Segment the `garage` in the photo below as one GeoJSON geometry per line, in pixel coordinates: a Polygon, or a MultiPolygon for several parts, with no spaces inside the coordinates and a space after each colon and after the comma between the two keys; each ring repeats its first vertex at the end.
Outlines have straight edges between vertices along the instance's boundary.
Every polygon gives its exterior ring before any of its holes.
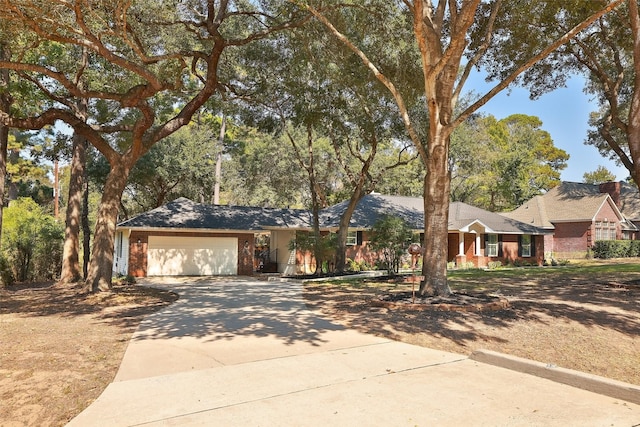
{"type": "Polygon", "coordinates": [[[169,236],[149,236],[147,252],[147,276],[166,276],[189,275],[197,276],[204,275],[236,275],[238,271],[238,239],[234,237],[191,237],[169,236]]]}

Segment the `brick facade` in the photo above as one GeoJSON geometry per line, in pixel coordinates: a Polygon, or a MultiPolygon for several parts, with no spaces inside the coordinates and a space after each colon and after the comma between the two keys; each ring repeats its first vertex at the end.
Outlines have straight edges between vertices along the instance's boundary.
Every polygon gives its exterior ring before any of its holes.
{"type": "MultiPolygon", "coordinates": [[[[476,256],[475,252],[476,234],[464,233],[464,254],[461,258],[459,255],[459,233],[449,233],[448,238],[448,262],[456,262],[457,265],[467,262],[471,262],[475,267],[482,268],[486,267],[490,261],[499,261],[505,264],[512,264],[518,262],[538,265],[542,265],[544,261],[545,241],[545,236],[540,235],[532,236],[532,242],[535,252],[533,257],[522,257],[518,255],[519,251],[519,235],[501,235],[501,256],[495,257],[491,257],[485,256],[485,246],[484,235],[481,235],[480,242],[480,256],[476,256]]],[[[377,253],[371,250],[368,246],[368,241],[369,235],[364,233],[362,245],[351,246],[347,248],[347,257],[358,262],[365,261],[372,265],[376,262],[378,258],[377,253]]]]}

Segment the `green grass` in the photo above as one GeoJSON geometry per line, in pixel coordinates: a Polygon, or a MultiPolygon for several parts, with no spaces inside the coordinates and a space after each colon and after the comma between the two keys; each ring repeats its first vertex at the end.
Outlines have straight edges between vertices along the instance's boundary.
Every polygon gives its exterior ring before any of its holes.
{"type": "MultiPolygon", "coordinates": [[[[620,275],[640,273],[640,259],[632,259],[628,260],[606,261],[597,260],[576,262],[565,266],[549,267],[525,267],[503,268],[493,270],[473,269],[448,271],[448,282],[453,291],[494,291],[506,285],[534,285],[540,282],[552,283],[556,281],[571,279],[578,279],[582,281],[609,279],[621,279],[620,275]]],[[[412,289],[412,283],[393,283],[378,281],[374,278],[361,279],[337,278],[328,278],[324,283],[335,285],[343,285],[354,288],[403,289],[412,289]]],[[[415,286],[419,286],[418,280],[415,286]]]]}
{"type": "Polygon", "coordinates": [[[621,275],[640,273],[640,264],[638,260],[626,261],[616,262],[606,262],[594,261],[572,264],[560,267],[530,267],[490,270],[477,270],[449,271],[448,276],[449,285],[454,290],[472,291],[477,290],[495,290],[506,284],[513,285],[534,285],[541,282],[552,283],[558,281],[570,279],[578,279],[582,281],[609,279],[619,279],[621,275]]]}

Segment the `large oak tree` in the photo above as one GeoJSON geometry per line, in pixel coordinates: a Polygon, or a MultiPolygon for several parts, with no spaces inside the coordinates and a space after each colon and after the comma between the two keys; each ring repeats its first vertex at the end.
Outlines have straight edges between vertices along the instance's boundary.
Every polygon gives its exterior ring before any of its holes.
{"type": "Polygon", "coordinates": [[[584,19],[556,40],[544,39],[543,48],[534,52],[512,52],[515,66],[489,91],[457,115],[455,108],[460,94],[473,68],[479,66],[486,53],[510,37],[509,32],[515,27],[507,25],[500,27],[501,33],[496,34],[496,21],[500,19],[515,26],[515,17],[533,6],[548,2],[513,2],[519,5],[510,9],[511,16],[504,13],[501,0],[482,2],[478,0],[449,1],[405,0],[401,1],[384,1],[356,2],[350,6],[343,4],[339,7],[328,5],[324,2],[304,2],[308,10],[336,37],[357,55],[369,72],[387,88],[397,103],[407,131],[426,169],[423,194],[424,200],[425,226],[423,273],[425,278],[420,287],[421,294],[436,294],[445,295],[451,292],[447,282],[446,271],[448,244],[448,212],[450,196],[449,146],[451,133],[457,126],[499,92],[515,81],[523,72],[565,43],[601,16],[620,4],[622,0],[612,1],[590,16],[585,14],[584,19]],[[400,40],[389,34],[388,42],[392,44],[413,43],[417,46],[416,60],[421,63],[424,107],[428,113],[428,130],[421,135],[416,120],[411,116],[402,88],[386,70],[377,64],[368,45],[369,28],[363,27],[355,35],[353,24],[343,18],[342,11],[351,7],[365,8],[378,17],[382,25],[391,20],[403,20],[412,28],[412,40],[400,40]]]}
{"type": "Polygon", "coordinates": [[[96,225],[86,287],[92,291],[109,289],[111,284],[114,236],[121,196],[132,167],[153,145],[185,125],[209,98],[224,91],[225,85],[239,77],[232,65],[233,51],[271,33],[303,22],[305,18],[296,16],[295,7],[285,2],[249,2],[225,0],[189,0],[161,2],[138,1],[112,2],[25,0],[6,1],[0,7],[0,20],[12,24],[13,31],[30,41],[19,50],[11,50],[11,57],[0,59],[0,69],[9,71],[49,99],[36,114],[21,115],[18,110],[0,113],[2,125],[24,129],[38,129],[62,121],[71,126],[76,134],[88,140],[108,161],[110,168],[103,190],[96,225]],[[82,50],[88,51],[88,62],[79,61],[82,50]],[[88,108],[86,117],[79,106],[85,100],[88,108]]]}

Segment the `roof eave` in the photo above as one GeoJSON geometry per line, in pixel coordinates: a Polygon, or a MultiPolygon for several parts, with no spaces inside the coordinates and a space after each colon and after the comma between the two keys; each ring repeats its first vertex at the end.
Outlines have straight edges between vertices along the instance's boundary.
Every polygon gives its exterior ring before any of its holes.
{"type": "Polygon", "coordinates": [[[264,229],[228,229],[206,228],[190,228],[168,227],[156,227],[132,226],[134,227],[126,226],[117,226],[116,230],[145,231],[175,232],[187,233],[192,232],[190,233],[196,232],[200,233],[204,232],[217,233],[240,233],[238,232],[247,233],[257,233],[264,232],[264,229]]]}

